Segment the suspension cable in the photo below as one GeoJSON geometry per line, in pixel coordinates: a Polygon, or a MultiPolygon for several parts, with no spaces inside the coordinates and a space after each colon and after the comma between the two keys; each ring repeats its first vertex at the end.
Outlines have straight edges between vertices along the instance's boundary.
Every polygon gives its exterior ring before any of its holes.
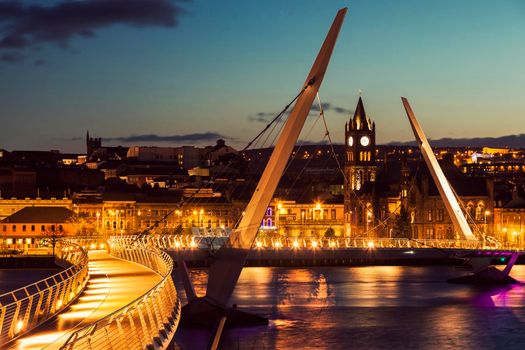
{"type": "MultiPolygon", "coordinates": [[[[199,193],[201,189],[208,185],[212,181],[211,178],[204,183],[200,185],[191,195],[184,199],[179,203],[172,209],[165,214],[159,219],[154,221],[154,223],[145,229],[141,232],[135,237],[135,241],[140,238],[149,233],[155,228],[157,228],[162,222],[166,222],[168,218],[177,210],[180,210],[188,201],[194,197],[199,193]]],[[[306,89],[315,83],[315,77],[308,81],[305,85],[297,95],[269,122],[262,131],[257,134],[242,150],[237,153],[240,155],[250,147],[255,142],[275,123],[285,114],[292,104],[296,102],[306,89]]],[[[231,159],[223,170],[224,171],[230,167],[232,163],[231,159]]]]}

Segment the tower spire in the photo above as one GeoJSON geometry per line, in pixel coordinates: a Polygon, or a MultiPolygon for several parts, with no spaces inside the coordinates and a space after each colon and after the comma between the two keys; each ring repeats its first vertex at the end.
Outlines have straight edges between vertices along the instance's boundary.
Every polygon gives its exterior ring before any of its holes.
{"type": "Polygon", "coordinates": [[[357,130],[368,129],[369,129],[368,124],[368,120],[362,99],[362,97],[360,94],[358,101],[352,120],[357,130]]]}

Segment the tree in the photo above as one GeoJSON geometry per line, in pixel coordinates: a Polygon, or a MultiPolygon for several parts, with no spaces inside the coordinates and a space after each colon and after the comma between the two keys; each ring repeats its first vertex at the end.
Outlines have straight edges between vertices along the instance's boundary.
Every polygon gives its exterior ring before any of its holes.
{"type": "Polygon", "coordinates": [[[408,212],[403,205],[402,205],[398,214],[395,215],[395,219],[394,226],[392,232],[392,238],[410,238],[411,229],[410,226],[410,216],[408,212]]]}
{"type": "Polygon", "coordinates": [[[58,241],[60,239],[65,235],[61,228],[61,226],[55,224],[47,227],[45,231],[41,234],[45,237],[44,238],[50,241],[52,245],[52,255],[55,256],[55,248],[58,241]]]}
{"type": "Polygon", "coordinates": [[[327,228],[324,234],[324,237],[327,238],[334,238],[335,236],[335,231],[332,227],[328,227],[330,228],[327,228]]]}

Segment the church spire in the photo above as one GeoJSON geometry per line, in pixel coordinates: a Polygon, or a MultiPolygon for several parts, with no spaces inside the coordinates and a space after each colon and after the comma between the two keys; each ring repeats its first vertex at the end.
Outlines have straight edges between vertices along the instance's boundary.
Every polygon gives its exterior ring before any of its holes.
{"type": "Polygon", "coordinates": [[[359,98],[357,105],[355,109],[354,115],[352,119],[352,123],[357,130],[370,130],[369,120],[368,120],[364,107],[364,106],[361,95],[359,98]]]}

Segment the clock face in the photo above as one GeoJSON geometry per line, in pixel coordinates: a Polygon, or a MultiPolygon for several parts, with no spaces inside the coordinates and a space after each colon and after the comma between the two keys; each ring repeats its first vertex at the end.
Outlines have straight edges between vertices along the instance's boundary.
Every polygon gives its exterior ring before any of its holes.
{"type": "Polygon", "coordinates": [[[351,146],[349,147],[353,146],[353,138],[351,135],[348,139],[348,146],[351,146]]]}
{"type": "Polygon", "coordinates": [[[360,142],[362,146],[368,146],[370,142],[370,140],[367,136],[363,136],[362,138],[361,136],[360,142]]]}

